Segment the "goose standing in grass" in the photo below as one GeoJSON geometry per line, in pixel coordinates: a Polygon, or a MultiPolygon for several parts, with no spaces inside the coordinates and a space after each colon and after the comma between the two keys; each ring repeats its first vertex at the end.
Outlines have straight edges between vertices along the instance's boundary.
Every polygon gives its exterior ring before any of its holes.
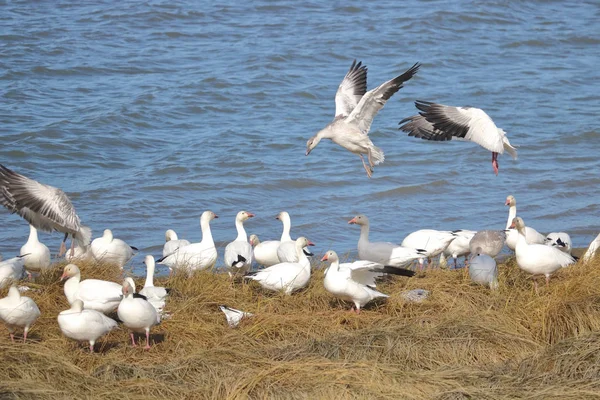
{"type": "Polygon", "coordinates": [[[254,315],[251,313],[242,311],[237,309],[231,308],[225,305],[220,305],[219,308],[224,313],[229,327],[234,328],[238,326],[242,319],[247,318],[254,315]]]}
{"type": "Polygon", "coordinates": [[[372,261],[381,264],[401,268],[409,265],[414,261],[427,255],[425,249],[417,249],[404,247],[388,242],[369,242],[369,231],[370,227],[368,218],[364,215],[358,215],[347,222],[350,224],[356,224],[360,226],[361,230],[358,245],[358,259],[372,261]]]}
{"type": "Polygon", "coordinates": [[[91,251],[95,259],[100,262],[117,266],[122,269],[125,264],[134,256],[134,251],[138,250],[137,248],[129,245],[122,240],[114,237],[112,231],[109,229],[105,229],[102,237],[94,239],[91,243],[91,251]]]}
{"type": "Polygon", "coordinates": [[[27,271],[32,272],[40,272],[50,266],[51,262],[51,258],[50,251],[47,246],[39,241],[37,230],[34,226],[30,224],[30,234],[27,242],[20,248],[20,255],[22,255],[24,260],[24,265],[27,271]]]}
{"type": "Polygon", "coordinates": [[[304,237],[301,237],[296,240],[296,250],[299,261],[296,263],[283,262],[264,269],[246,274],[244,277],[258,282],[263,288],[274,291],[282,291],[286,294],[290,295],[293,291],[298,290],[306,286],[310,280],[311,270],[310,264],[302,249],[307,246],[313,246],[314,244],[304,237]]]}
{"type": "Polygon", "coordinates": [[[565,232],[552,232],[547,235],[544,242],[547,246],[551,246],[555,247],[564,252],[570,255],[572,250],[572,242],[569,234],[565,232]]]}
{"type": "Polygon", "coordinates": [[[91,309],[104,313],[110,313],[115,311],[121,301],[122,295],[122,287],[118,283],[103,280],[93,279],[88,279],[81,281],[81,273],[79,268],[74,264],[68,264],[64,269],[61,280],[67,280],[64,284],[64,293],[68,301],[71,306],[78,299],[84,301],[84,308],[91,309]]]}
{"type": "Polygon", "coordinates": [[[145,296],[141,295],[135,294],[135,288],[131,285],[129,281],[125,280],[122,286],[123,299],[118,306],[117,313],[119,318],[123,323],[127,327],[132,331],[130,335],[132,341],[132,345],[136,347],[134,332],[141,333],[145,333],[146,337],[146,344],[145,349],[150,349],[150,331],[151,327],[160,323],[160,317],[155,308],[146,300],[145,296]]]}
{"type": "Polygon", "coordinates": [[[487,285],[494,290],[498,288],[498,271],[496,261],[488,255],[483,253],[481,247],[478,247],[470,259],[469,272],[470,277],[473,282],[483,285],[487,285]]]}
{"type": "Polygon", "coordinates": [[[476,232],[469,242],[470,253],[475,255],[480,247],[479,253],[488,255],[493,258],[494,258],[501,252],[506,240],[506,232],[503,230],[484,230],[476,232]]]}
{"type": "Polygon", "coordinates": [[[336,107],[334,120],[307,141],[307,157],[322,139],[329,139],[360,157],[368,177],[372,176],[374,166],[384,162],[384,154],[382,150],[374,145],[368,135],[372,122],[376,115],[390,98],[394,94],[403,87],[403,83],[411,79],[419,71],[420,64],[416,63],[403,74],[382,84],[366,93],[367,83],[367,68],[354,60],[348,72],[339,86],[335,96],[336,107]],[[367,155],[368,166],[364,159],[363,155],[367,155]]]}
{"type": "Polygon", "coordinates": [[[25,344],[29,329],[33,323],[37,320],[40,315],[40,310],[34,301],[30,298],[25,296],[21,296],[19,291],[16,286],[10,286],[7,297],[0,299],[0,318],[7,328],[9,332],[12,342],[14,342],[14,333],[17,328],[24,328],[23,341],[25,344]]]}
{"type": "Polygon", "coordinates": [[[201,242],[191,244],[183,247],[179,247],[172,253],[159,259],[156,264],[168,265],[171,274],[175,268],[186,271],[190,274],[197,270],[203,270],[213,268],[217,259],[217,250],[211,233],[210,222],[219,217],[213,212],[208,210],[203,212],[200,218],[200,223],[202,235],[201,242]]]}
{"type": "Polygon", "coordinates": [[[24,264],[25,266],[24,256],[18,256],[7,260],[0,261],[0,288],[2,288],[14,281],[22,280],[25,275],[25,271],[24,264]]]}
{"type": "Polygon", "coordinates": [[[248,238],[243,223],[255,215],[246,211],[239,211],[236,216],[235,223],[237,234],[236,239],[228,244],[225,249],[224,256],[225,266],[231,279],[235,276],[243,275],[249,271],[252,265],[253,259],[253,250],[252,245],[248,242],[248,238]]]}
{"type": "Polygon", "coordinates": [[[92,233],[90,228],[81,224],[80,219],[67,195],[60,189],[40,183],[15,172],[0,164],[0,203],[13,213],[17,213],[37,229],[46,232],[58,231],[64,233],[65,235],[60,247],[59,256],[65,253],[66,249],[65,242],[68,236],[72,236],[71,251],[73,253],[74,241],[78,242],[80,246],[87,246],[90,242],[92,233]]]}
{"type": "MultiPolygon", "coordinates": [[[[283,222],[284,226],[284,231],[278,247],[276,253],[279,262],[290,262],[294,263],[299,261],[296,253],[295,246],[295,240],[292,239],[290,235],[291,222],[291,218],[287,212],[284,211],[279,214],[279,219],[283,222]]],[[[312,255],[309,251],[305,251],[306,256],[312,255]]]]}
{"type": "Polygon", "coordinates": [[[554,247],[547,246],[542,244],[528,244],[525,238],[526,232],[524,220],[519,217],[515,217],[510,227],[516,228],[519,233],[517,244],[515,251],[517,264],[522,270],[531,274],[536,292],[538,288],[536,276],[540,275],[544,275],[546,279],[546,285],[548,285],[552,274],[558,270],[575,262],[571,256],[554,247]]]}
{"type": "Polygon", "coordinates": [[[176,251],[178,248],[186,246],[192,244],[187,240],[183,239],[179,239],[177,234],[173,229],[168,229],[165,233],[165,243],[163,247],[163,251],[162,255],[164,257],[176,251]]]}
{"type": "Polygon", "coordinates": [[[361,308],[369,302],[377,298],[386,298],[390,296],[375,290],[377,278],[389,273],[405,276],[414,276],[415,272],[409,270],[398,268],[390,268],[384,269],[383,265],[369,261],[359,260],[352,263],[344,263],[340,264],[336,251],[328,250],[320,261],[328,261],[332,264],[325,270],[324,285],[325,289],[337,297],[343,300],[350,301],[354,303],[356,313],[360,313],[361,308]]]}
{"type": "MultiPolygon", "coordinates": [[[[505,205],[509,206],[509,210],[507,222],[506,227],[507,232],[506,235],[506,244],[511,250],[515,251],[516,244],[518,239],[518,233],[516,229],[509,229],[512,223],[517,214],[516,203],[516,199],[512,194],[506,197],[505,205]]],[[[545,243],[545,236],[541,234],[533,228],[527,226],[525,232],[525,236],[528,244],[541,244],[545,243]]]]}
{"type": "Polygon", "coordinates": [[[278,257],[277,253],[280,245],[285,242],[292,241],[290,234],[291,226],[291,220],[288,213],[282,210],[275,218],[281,221],[283,225],[283,229],[280,240],[272,240],[261,242],[257,241],[259,237],[256,237],[254,248],[254,258],[257,264],[267,267],[283,262],[278,257]]]}
{"type": "Polygon", "coordinates": [[[155,270],[155,261],[153,255],[146,255],[144,262],[147,271],[145,283],[143,289],[139,293],[147,298],[148,302],[154,306],[157,312],[161,313],[165,305],[169,290],[163,287],[155,287],[153,279],[155,270]]]}
{"type": "Polygon", "coordinates": [[[411,136],[433,141],[446,141],[454,139],[472,141],[492,152],[492,164],[494,172],[498,176],[499,168],[497,158],[499,154],[503,154],[505,150],[516,160],[517,156],[517,151],[510,143],[504,131],[496,126],[492,119],[482,109],[471,107],[455,107],[418,100],[414,103],[420,111],[418,115],[406,118],[400,122],[400,130],[406,132],[411,136]]]}
{"type": "Polygon", "coordinates": [[[457,268],[457,261],[458,257],[467,256],[470,252],[470,248],[469,244],[472,239],[477,232],[470,230],[456,230],[451,232],[455,235],[455,239],[451,241],[447,247],[442,254],[448,257],[452,257],[454,261],[454,267],[457,268]]]}
{"type": "Polygon", "coordinates": [[[79,341],[88,341],[90,352],[93,353],[96,340],[100,337],[108,333],[113,329],[117,328],[117,322],[98,311],[90,309],[84,309],[84,302],[77,298],[72,304],[70,309],[60,312],[57,318],[58,324],[62,333],[67,337],[79,341]]]}
{"type": "Polygon", "coordinates": [[[423,267],[423,263],[426,256],[428,260],[428,266],[431,267],[431,259],[442,253],[456,237],[451,231],[441,231],[429,229],[423,229],[411,233],[405,237],[400,245],[403,247],[408,248],[420,249],[425,250],[425,254],[418,259],[421,270],[423,267]]]}
{"type": "Polygon", "coordinates": [[[597,252],[598,248],[600,248],[600,234],[598,234],[596,238],[591,242],[583,256],[583,260],[584,262],[588,262],[592,260],[595,256],[597,252]]]}

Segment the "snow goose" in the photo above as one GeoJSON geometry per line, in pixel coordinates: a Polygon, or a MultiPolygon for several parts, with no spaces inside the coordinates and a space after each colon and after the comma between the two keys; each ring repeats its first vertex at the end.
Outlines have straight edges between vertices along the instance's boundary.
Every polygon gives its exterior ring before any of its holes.
{"type": "Polygon", "coordinates": [[[457,258],[459,257],[468,255],[470,252],[470,248],[469,244],[471,240],[477,232],[470,230],[456,230],[451,232],[455,235],[455,239],[451,241],[443,253],[445,256],[452,257],[454,261],[454,267],[457,268],[457,258]]]}
{"type": "Polygon", "coordinates": [[[68,264],[64,269],[61,280],[66,280],[64,287],[64,293],[68,301],[71,306],[78,299],[83,301],[85,309],[91,309],[105,313],[110,313],[115,311],[119,304],[122,297],[121,293],[122,289],[120,284],[113,282],[95,279],[88,279],[81,281],[81,273],[76,264],[68,264]]]}
{"type": "Polygon", "coordinates": [[[229,327],[234,328],[238,326],[242,319],[250,317],[254,315],[254,314],[229,307],[225,305],[220,305],[219,308],[224,313],[229,327]]]}
{"type": "Polygon", "coordinates": [[[174,230],[170,229],[165,232],[165,243],[163,247],[163,251],[162,255],[164,257],[176,251],[179,247],[183,247],[192,244],[187,240],[183,239],[179,239],[177,234],[174,230]]]}
{"type": "Polygon", "coordinates": [[[123,323],[127,327],[132,331],[130,335],[132,341],[132,345],[136,347],[134,332],[146,333],[146,344],[145,349],[150,349],[150,339],[149,335],[151,327],[160,323],[160,317],[156,310],[146,299],[144,295],[135,294],[135,288],[131,285],[129,281],[125,280],[122,286],[123,299],[118,306],[117,313],[119,318],[123,323]]]}
{"type": "Polygon", "coordinates": [[[400,122],[400,130],[406,132],[411,136],[434,141],[445,141],[453,139],[472,141],[492,152],[492,164],[494,172],[498,176],[498,154],[503,154],[505,150],[516,160],[517,156],[517,151],[510,143],[504,131],[496,126],[492,119],[482,109],[471,107],[455,107],[418,100],[414,104],[420,110],[419,114],[405,119],[400,122]]]}
{"type": "Polygon", "coordinates": [[[517,264],[522,270],[531,274],[537,293],[537,285],[536,276],[543,275],[546,277],[546,285],[548,285],[551,275],[558,270],[571,264],[575,261],[571,256],[554,247],[547,246],[542,244],[528,244],[525,238],[526,231],[523,219],[519,217],[515,217],[510,227],[516,228],[519,233],[517,244],[515,251],[517,264]]]}
{"type": "Polygon", "coordinates": [[[155,261],[153,255],[146,255],[144,262],[146,266],[147,273],[145,283],[143,289],[139,293],[147,298],[148,302],[154,306],[158,313],[162,312],[165,305],[166,299],[170,290],[163,287],[155,287],[153,281],[154,274],[155,270],[155,261]]]}
{"type": "Polygon", "coordinates": [[[254,216],[254,214],[242,210],[237,213],[235,220],[235,224],[237,232],[237,236],[235,240],[227,245],[225,249],[224,256],[225,266],[230,277],[233,278],[234,276],[243,275],[250,270],[253,260],[253,250],[252,245],[248,242],[248,238],[243,223],[254,216]]]}
{"type": "Polygon", "coordinates": [[[281,243],[292,241],[290,234],[291,224],[291,220],[288,213],[282,210],[275,218],[279,220],[283,223],[283,229],[280,240],[272,240],[261,242],[258,240],[258,236],[254,235],[256,237],[253,245],[252,234],[250,238],[250,241],[254,248],[254,258],[257,263],[266,267],[274,265],[282,262],[277,255],[278,249],[281,243]]]}
{"type": "MultiPolygon", "coordinates": [[[[509,229],[512,223],[517,214],[516,203],[516,199],[512,194],[506,197],[505,206],[509,206],[509,210],[507,222],[506,227],[507,232],[506,235],[506,244],[511,250],[515,251],[516,244],[518,239],[518,233],[516,229],[509,229]]],[[[541,244],[545,243],[545,236],[541,234],[533,228],[527,226],[525,233],[528,244],[541,244]]]]}
{"type": "Polygon", "coordinates": [[[572,247],[572,242],[569,234],[565,232],[552,232],[547,235],[544,242],[547,246],[551,246],[555,247],[564,252],[571,255],[572,247]]]}
{"type": "Polygon", "coordinates": [[[94,345],[96,340],[100,337],[106,334],[117,327],[117,322],[98,311],[90,309],[84,309],[84,304],[80,299],[76,299],[71,305],[70,309],[60,312],[57,318],[58,324],[62,332],[67,337],[79,341],[88,341],[90,352],[94,353],[94,345]]]}
{"type": "Polygon", "coordinates": [[[353,302],[355,307],[356,313],[360,313],[362,307],[372,300],[382,297],[387,298],[389,296],[374,289],[376,286],[376,278],[383,276],[386,272],[404,276],[413,276],[416,272],[399,268],[390,268],[384,269],[383,265],[371,261],[359,260],[352,263],[344,263],[340,264],[336,251],[328,250],[320,261],[330,261],[330,266],[325,270],[324,285],[325,289],[340,299],[353,302]]]}
{"type": "MultiPolygon", "coordinates": [[[[279,217],[284,223],[284,227],[287,223],[287,233],[284,239],[284,235],[282,233],[282,238],[279,245],[277,249],[277,258],[282,262],[293,262],[291,263],[299,262],[296,252],[295,247],[295,240],[291,239],[289,232],[289,227],[291,227],[291,218],[287,212],[282,212],[279,217]]],[[[303,251],[306,256],[314,256],[306,247],[303,251]]],[[[310,264],[310,261],[307,257],[305,260],[310,264]]]]}
{"type": "Polygon", "coordinates": [[[102,237],[94,239],[91,243],[91,251],[94,257],[97,261],[112,265],[113,264],[118,266],[122,269],[125,264],[134,256],[134,250],[137,251],[138,249],[129,245],[121,239],[114,238],[111,229],[105,229],[102,237]]]}
{"type": "Polygon", "coordinates": [[[0,299],[0,318],[6,326],[9,332],[12,341],[14,342],[14,333],[16,329],[21,327],[24,328],[23,341],[25,343],[30,326],[37,320],[40,315],[40,310],[34,301],[30,298],[25,296],[21,296],[19,291],[16,286],[10,286],[7,297],[0,299]]]}
{"type": "Polygon", "coordinates": [[[357,215],[347,223],[361,225],[361,231],[358,243],[358,259],[372,261],[381,264],[396,267],[404,267],[409,265],[414,261],[425,256],[426,252],[424,249],[417,249],[404,247],[388,242],[369,242],[369,219],[364,215],[357,215]]]}
{"type": "Polygon", "coordinates": [[[70,262],[74,262],[87,263],[94,261],[94,257],[91,250],[91,245],[83,246],[85,247],[80,246],[76,243],[72,252],[65,253],[65,259],[70,262]]]}
{"type": "Polygon", "coordinates": [[[504,230],[483,230],[477,232],[471,239],[469,243],[470,253],[476,254],[478,248],[480,248],[480,253],[488,255],[493,258],[494,258],[501,252],[506,240],[506,234],[504,230]]]}
{"type": "Polygon", "coordinates": [[[82,246],[89,245],[91,238],[91,229],[81,224],[80,219],[67,195],[60,189],[40,183],[15,172],[0,164],[0,202],[13,213],[17,213],[37,229],[48,232],[57,231],[66,233],[59,251],[59,257],[66,251],[65,242],[69,234],[74,240],[71,245],[71,251],[73,251],[75,240],[82,246]]]}
{"type": "Polygon", "coordinates": [[[470,259],[469,272],[470,277],[473,282],[483,285],[489,285],[491,289],[498,289],[498,271],[496,262],[493,258],[486,254],[482,253],[482,248],[478,247],[470,259]]]}
{"type": "Polygon", "coordinates": [[[38,238],[37,230],[34,226],[30,224],[30,232],[28,240],[20,249],[20,255],[22,255],[25,263],[24,265],[27,271],[32,272],[38,272],[49,267],[51,262],[50,252],[47,246],[39,241],[38,238]]]}
{"type": "Polygon", "coordinates": [[[423,262],[425,257],[428,257],[428,266],[431,266],[431,258],[441,254],[456,237],[451,231],[441,231],[429,229],[422,229],[411,233],[405,237],[400,245],[406,248],[420,249],[425,250],[425,254],[419,258],[420,267],[423,268],[423,262]]]}
{"type": "Polygon", "coordinates": [[[584,262],[588,262],[592,260],[595,256],[597,251],[600,246],[600,234],[598,234],[598,236],[591,242],[583,256],[583,260],[584,262]]]}
{"type": "Polygon", "coordinates": [[[180,269],[186,271],[190,274],[194,271],[208,269],[214,267],[217,259],[217,252],[210,228],[210,222],[214,219],[218,217],[213,211],[204,211],[200,218],[200,223],[202,235],[202,240],[200,242],[177,248],[174,252],[157,260],[158,264],[168,265],[171,274],[174,269],[180,269]]]}
{"type": "Polygon", "coordinates": [[[263,288],[274,291],[282,291],[286,294],[290,295],[294,291],[305,287],[309,282],[311,273],[310,262],[306,261],[306,256],[302,249],[307,246],[313,246],[314,244],[304,237],[301,237],[296,240],[296,250],[299,260],[297,263],[290,263],[288,262],[280,263],[264,269],[246,274],[244,277],[258,282],[263,288]]]}
{"type": "Polygon", "coordinates": [[[403,87],[403,83],[411,79],[418,71],[420,64],[416,63],[403,74],[382,84],[366,93],[367,81],[367,68],[354,60],[348,72],[339,86],[335,96],[336,111],[334,120],[307,141],[307,157],[322,139],[328,139],[359,156],[369,179],[372,175],[374,166],[384,162],[384,154],[382,150],[374,145],[368,135],[373,119],[393,94],[403,87]],[[367,155],[368,166],[364,159],[363,155],[367,155]]]}
{"type": "Polygon", "coordinates": [[[6,260],[0,262],[0,288],[4,287],[13,281],[17,281],[22,279],[25,274],[24,263],[24,256],[18,256],[13,258],[6,260]]]}

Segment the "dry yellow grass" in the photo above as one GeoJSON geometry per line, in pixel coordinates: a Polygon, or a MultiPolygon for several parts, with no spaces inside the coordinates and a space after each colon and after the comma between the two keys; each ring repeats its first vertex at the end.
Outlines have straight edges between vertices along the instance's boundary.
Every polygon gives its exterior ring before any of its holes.
{"type": "MultiPolygon", "coordinates": [[[[99,353],[90,354],[85,344],[79,344],[62,336],[56,322],[56,314],[68,307],[59,280],[61,265],[37,279],[28,295],[36,301],[43,314],[30,332],[31,342],[11,344],[8,334],[0,335],[0,398],[33,399],[101,398],[106,399],[147,399],[151,398],[202,399],[274,398],[293,399],[357,399],[361,398],[384,399],[565,399],[600,398],[600,262],[563,269],[536,296],[530,278],[510,261],[500,268],[500,289],[494,293],[483,287],[471,285],[464,271],[432,270],[410,279],[396,278],[382,284],[381,290],[392,295],[388,300],[371,305],[359,315],[348,312],[350,305],[336,300],[322,288],[322,271],[317,268],[308,288],[291,296],[263,292],[256,284],[231,284],[224,274],[199,273],[190,279],[180,275],[156,282],[174,289],[166,309],[173,316],[151,331],[156,343],[150,351],[131,347],[126,328],[111,332],[95,345],[99,353]],[[229,329],[217,305],[224,304],[256,314],[235,329],[229,329]],[[431,291],[431,298],[420,304],[406,303],[399,294],[404,289],[423,288],[431,291]]],[[[83,265],[82,277],[119,280],[120,272],[112,268],[83,265]]]]}

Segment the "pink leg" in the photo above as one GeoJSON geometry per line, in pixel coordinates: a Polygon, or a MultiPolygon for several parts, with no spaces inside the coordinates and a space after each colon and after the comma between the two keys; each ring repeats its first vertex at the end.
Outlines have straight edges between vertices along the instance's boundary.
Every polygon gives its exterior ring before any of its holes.
{"type": "Polygon", "coordinates": [[[71,242],[70,253],[70,254],[71,259],[74,255],[74,240],[73,238],[71,242]]]}
{"type": "Polygon", "coordinates": [[[549,286],[550,276],[548,276],[550,275],[546,276],[546,284],[547,288],[549,286]]]}
{"type": "Polygon", "coordinates": [[[356,314],[360,314],[361,310],[360,308],[356,307],[356,312],[355,310],[356,314]]]}
{"type": "Polygon", "coordinates": [[[495,174],[498,175],[499,169],[498,160],[497,162],[498,153],[494,152],[492,152],[492,164],[495,174]]]}
{"type": "Polygon", "coordinates": [[[363,164],[365,170],[369,178],[371,178],[373,172],[371,167],[367,166],[367,164],[366,164],[362,154],[359,154],[359,158],[360,157],[363,164]]]}
{"type": "Polygon", "coordinates": [[[147,329],[146,332],[146,344],[145,348],[146,350],[150,349],[149,334],[149,329],[147,329]]]}
{"type": "Polygon", "coordinates": [[[535,277],[536,276],[532,276],[533,282],[534,282],[534,286],[536,294],[539,294],[538,286],[537,281],[535,277]]]}
{"type": "Polygon", "coordinates": [[[90,353],[94,353],[94,348],[93,344],[90,343],[89,347],[90,349],[90,353]]]}
{"type": "Polygon", "coordinates": [[[61,244],[59,251],[58,257],[59,256],[60,257],[64,254],[66,253],[66,246],[64,240],[61,244]]]}
{"type": "Polygon", "coordinates": [[[9,333],[10,335],[11,340],[14,344],[15,341],[14,340],[14,334],[13,333],[9,333]]]}
{"type": "Polygon", "coordinates": [[[137,347],[136,343],[135,342],[134,334],[133,332],[129,335],[131,336],[132,344],[133,347],[137,347]]]}
{"type": "Polygon", "coordinates": [[[27,342],[26,341],[28,330],[29,329],[25,329],[24,332],[23,339],[23,343],[27,342]]]}

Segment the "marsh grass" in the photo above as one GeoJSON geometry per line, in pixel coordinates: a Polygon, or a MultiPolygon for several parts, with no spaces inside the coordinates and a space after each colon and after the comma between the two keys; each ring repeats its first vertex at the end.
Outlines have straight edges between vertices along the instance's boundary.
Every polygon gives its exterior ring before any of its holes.
{"type": "MultiPolygon", "coordinates": [[[[231,283],[227,275],[201,272],[190,278],[184,275],[158,279],[155,284],[173,288],[166,310],[171,316],[152,330],[153,349],[131,348],[126,328],[115,330],[95,344],[97,353],[89,354],[86,344],[74,342],[60,335],[55,316],[68,307],[59,279],[64,265],[57,265],[28,285],[34,290],[26,293],[36,301],[43,314],[30,332],[28,344],[11,343],[8,334],[0,336],[0,398],[32,399],[100,398],[104,399],[201,398],[380,399],[504,399],[521,398],[544,399],[600,398],[600,262],[577,264],[554,275],[548,288],[542,285],[539,295],[534,292],[530,278],[509,259],[500,269],[498,291],[471,284],[465,270],[430,270],[411,278],[395,278],[382,283],[378,288],[391,298],[367,306],[359,316],[348,311],[351,305],[334,299],[322,286],[323,269],[316,268],[308,288],[291,296],[262,291],[255,283],[231,283]],[[231,330],[217,305],[224,304],[256,314],[231,330]],[[405,302],[399,292],[417,288],[429,289],[431,298],[419,304],[405,302]]],[[[121,271],[106,265],[80,265],[83,277],[121,281],[121,271]]],[[[144,283],[142,278],[135,278],[138,287],[144,283]]]]}

